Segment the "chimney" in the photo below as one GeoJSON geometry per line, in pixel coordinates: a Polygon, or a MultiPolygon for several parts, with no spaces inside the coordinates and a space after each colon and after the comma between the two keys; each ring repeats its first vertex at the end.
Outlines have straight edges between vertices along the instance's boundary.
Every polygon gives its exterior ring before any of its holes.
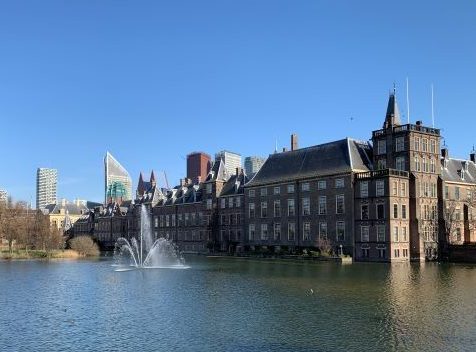
{"type": "Polygon", "coordinates": [[[292,133],[294,134],[291,134],[291,151],[297,150],[298,148],[298,135],[296,133],[292,133]]]}
{"type": "Polygon", "coordinates": [[[420,120],[416,121],[416,125],[419,126],[423,125],[422,124],[422,122],[423,121],[420,120]]]}
{"type": "Polygon", "coordinates": [[[449,159],[449,151],[447,147],[443,147],[441,150],[441,154],[444,159],[449,159]]]}
{"type": "Polygon", "coordinates": [[[476,163],[476,150],[475,152],[474,148],[470,154],[470,161],[473,161],[471,162],[476,163]]]}
{"type": "Polygon", "coordinates": [[[235,173],[237,177],[240,173],[240,169],[238,166],[235,171],[237,171],[235,173]]]}
{"type": "Polygon", "coordinates": [[[284,146],[282,149],[282,152],[286,152],[287,150],[284,146]]]}

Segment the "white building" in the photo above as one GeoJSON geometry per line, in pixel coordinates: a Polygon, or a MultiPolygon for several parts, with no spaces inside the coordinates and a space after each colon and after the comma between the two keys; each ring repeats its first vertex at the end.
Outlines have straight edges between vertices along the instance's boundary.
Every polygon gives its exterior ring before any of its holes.
{"type": "Polygon", "coordinates": [[[6,190],[0,189],[0,203],[2,203],[6,204],[8,200],[8,194],[6,190]]]}
{"type": "Polygon", "coordinates": [[[45,206],[49,204],[54,204],[57,200],[57,180],[58,174],[56,169],[44,168],[37,168],[36,189],[36,209],[44,210],[45,206]]]}
{"type": "Polygon", "coordinates": [[[127,170],[108,152],[107,152],[104,159],[105,175],[105,197],[104,201],[106,205],[111,202],[120,202],[130,200],[132,200],[132,180],[127,170]]]}
{"type": "Polygon", "coordinates": [[[222,159],[224,163],[227,174],[228,177],[236,173],[236,168],[241,168],[241,155],[236,153],[224,150],[215,154],[215,160],[222,159]]]}

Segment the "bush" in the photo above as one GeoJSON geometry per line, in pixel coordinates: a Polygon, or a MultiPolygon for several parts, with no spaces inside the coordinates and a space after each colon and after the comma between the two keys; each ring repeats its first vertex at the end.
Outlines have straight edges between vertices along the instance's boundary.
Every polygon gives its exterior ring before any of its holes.
{"type": "Polygon", "coordinates": [[[99,248],[97,244],[93,241],[91,237],[87,236],[80,236],[72,238],[69,242],[69,247],[73,250],[77,251],[80,255],[85,256],[98,256],[99,254],[99,248]]]}

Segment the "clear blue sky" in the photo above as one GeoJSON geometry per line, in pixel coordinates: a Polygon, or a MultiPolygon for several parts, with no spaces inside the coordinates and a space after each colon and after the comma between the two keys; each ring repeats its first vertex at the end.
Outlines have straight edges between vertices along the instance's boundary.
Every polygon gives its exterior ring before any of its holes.
{"type": "Polygon", "coordinates": [[[305,1],[255,0],[225,1],[2,1],[0,7],[0,187],[7,189],[15,199],[35,200],[35,173],[37,167],[53,167],[59,170],[59,197],[103,200],[103,157],[107,149],[128,169],[136,184],[139,171],[166,170],[170,183],[176,183],[185,173],[185,156],[189,151],[202,150],[212,154],[221,149],[233,150],[244,155],[266,155],[272,152],[277,138],[279,147],[288,146],[290,132],[299,133],[301,147],[346,137],[369,139],[372,130],[380,128],[384,118],[389,90],[396,81],[401,111],[405,115],[405,77],[410,77],[411,121],[419,119],[431,125],[431,82],[435,88],[435,114],[437,127],[441,127],[452,155],[466,157],[476,141],[476,1],[305,1]]]}

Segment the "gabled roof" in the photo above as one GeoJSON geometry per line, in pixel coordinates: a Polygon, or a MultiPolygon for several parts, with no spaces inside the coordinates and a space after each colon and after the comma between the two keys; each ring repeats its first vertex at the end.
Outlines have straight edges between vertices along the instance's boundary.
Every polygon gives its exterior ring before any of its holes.
{"type": "Polygon", "coordinates": [[[225,181],[229,178],[228,177],[226,170],[225,164],[222,158],[220,156],[215,162],[209,173],[206,178],[205,182],[215,181],[220,180],[225,181]]]}
{"type": "Polygon", "coordinates": [[[367,171],[371,169],[372,147],[368,142],[360,142],[349,138],[328,143],[286,152],[271,154],[258,172],[246,186],[255,186],[270,183],[283,182],[302,178],[324,176],[351,172],[367,171]]]}
{"type": "Polygon", "coordinates": [[[226,196],[239,194],[243,194],[244,192],[244,185],[249,181],[248,177],[244,174],[244,172],[239,173],[241,174],[236,175],[232,175],[224,185],[220,194],[220,196],[226,196]]]}
{"type": "Polygon", "coordinates": [[[446,159],[442,158],[441,161],[441,177],[443,181],[455,182],[462,183],[468,183],[466,184],[476,183],[476,164],[469,160],[463,160],[451,158],[446,159]],[[461,176],[463,172],[464,176],[463,180],[461,176]]]}
{"type": "Polygon", "coordinates": [[[56,204],[50,204],[46,205],[44,209],[45,213],[50,214],[61,214],[62,209],[64,214],[68,213],[70,215],[81,215],[89,213],[89,209],[85,206],[81,204],[79,206],[73,203],[66,203],[64,206],[61,202],[56,204]]]}

